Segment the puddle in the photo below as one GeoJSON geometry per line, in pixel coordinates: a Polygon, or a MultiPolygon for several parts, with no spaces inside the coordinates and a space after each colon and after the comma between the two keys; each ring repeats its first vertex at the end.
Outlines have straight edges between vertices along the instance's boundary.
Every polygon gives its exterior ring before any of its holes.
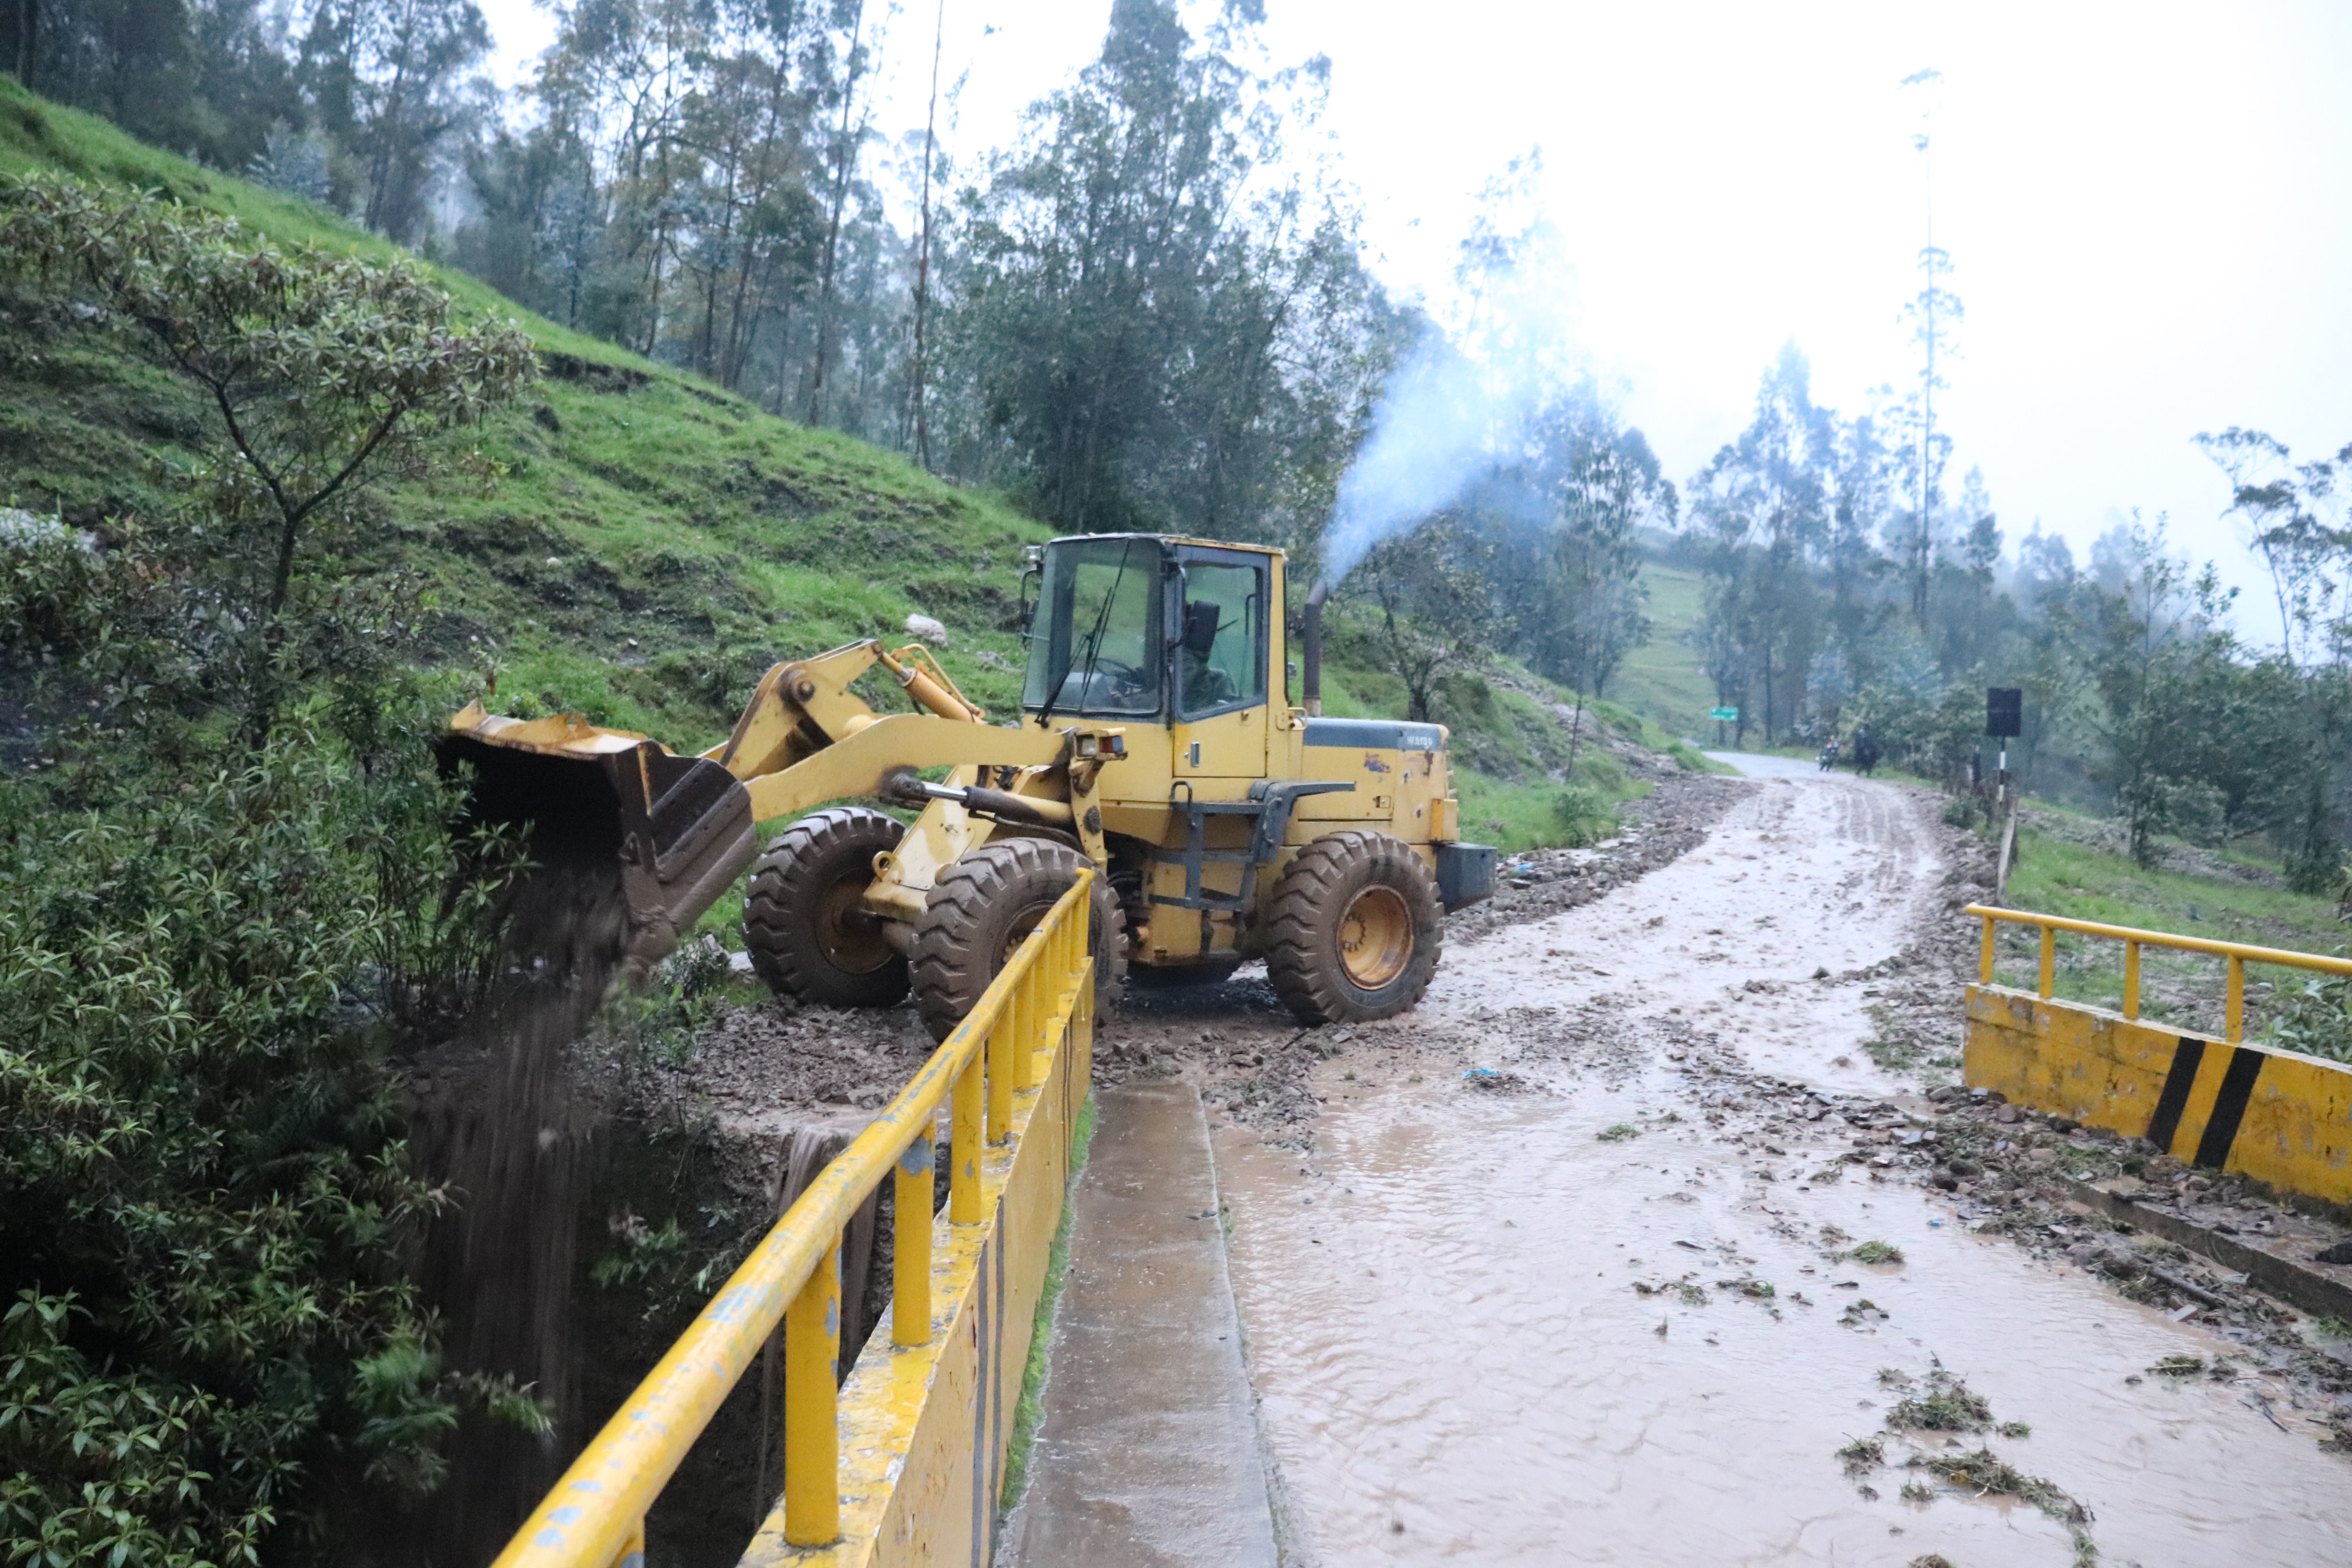
{"type": "Polygon", "coordinates": [[[1307,1178],[1299,1158],[1229,1132],[1218,1152],[1235,1220],[1232,1263],[1265,1426],[1304,1534],[1323,1561],[1639,1563],[1888,1563],[1938,1551],[1965,1568],[2072,1563],[2066,1530],[2030,1507],[1943,1493],[1925,1506],[1900,1500],[1901,1469],[1864,1478],[1885,1495],[1865,1502],[1832,1456],[1849,1439],[1876,1432],[1895,1397],[1877,1379],[1883,1366],[1922,1376],[1936,1357],[2032,1436],[1983,1439],[2020,1470],[2047,1479],[2090,1508],[2103,1562],[2313,1564],[2343,1559],[2352,1529],[2345,1462],[2272,1426],[2231,1384],[2125,1383],[2168,1354],[2211,1355],[2231,1347],[1991,1240],[1968,1237],[1914,1191],[1853,1180],[1807,1192],[1755,1182],[1730,1152],[1696,1131],[1655,1131],[1616,1144],[1594,1137],[1656,1095],[1590,1089],[1577,1102],[1463,1102],[1402,1089],[1327,1114],[1307,1178]],[[1830,1264],[1816,1239],[1822,1224],[1902,1247],[1900,1269],[1830,1264]],[[1710,1298],[1705,1307],[1632,1289],[1687,1276],[1710,1298]],[[1717,1284],[1743,1278],[1774,1286],[1769,1305],[1717,1284]],[[1885,1314],[1859,1330],[1840,1320],[1860,1298],[1885,1314]]]}

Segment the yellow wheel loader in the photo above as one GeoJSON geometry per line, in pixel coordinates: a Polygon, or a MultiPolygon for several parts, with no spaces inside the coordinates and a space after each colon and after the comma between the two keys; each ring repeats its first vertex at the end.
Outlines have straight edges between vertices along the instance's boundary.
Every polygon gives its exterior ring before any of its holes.
{"type": "Polygon", "coordinates": [[[444,764],[470,768],[473,810],[483,821],[530,823],[535,851],[617,867],[634,962],[655,962],[751,866],[744,939],[756,971],[777,992],[826,1005],[889,1006],[913,991],[929,1028],[943,1038],[1085,864],[1099,871],[1091,935],[1104,1007],[1123,984],[1223,977],[1248,957],[1263,957],[1279,997],[1308,1024],[1385,1018],[1413,1006],[1440,957],[1441,915],[1491,895],[1495,850],[1462,841],[1443,726],[1319,716],[1321,586],[1286,626],[1283,552],[1152,535],[1058,538],[1033,552],[1027,665],[1019,721],[992,725],[924,648],[858,642],[769,669],[725,742],[696,757],[569,715],[527,721],[470,707],[453,720],[444,764]],[[879,666],[918,710],[881,715],[850,689],[879,666]],[[1303,636],[1303,708],[1287,702],[1287,645],[1303,636]],[[805,813],[761,848],[754,825],[805,813]],[[871,805],[830,804],[864,799],[919,809],[910,824],[871,805]]]}

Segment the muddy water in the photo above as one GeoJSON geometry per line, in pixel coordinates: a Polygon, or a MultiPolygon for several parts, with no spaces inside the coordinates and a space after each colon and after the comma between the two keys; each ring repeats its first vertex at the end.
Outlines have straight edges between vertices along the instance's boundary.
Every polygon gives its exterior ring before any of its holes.
{"type": "Polygon", "coordinates": [[[1770,781],[1693,855],[1589,907],[1453,952],[1428,1006],[1434,1022],[1492,1026],[1489,1060],[1543,1089],[1504,1099],[1466,1089],[1452,1072],[1350,1082],[1331,1068],[1313,1154],[1285,1153],[1235,1129],[1219,1134],[1220,1177],[1234,1219],[1232,1264],[1268,1444],[1286,1488],[1295,1554],[1332,1566],[1361,1563],[1903,1563],[1934,1552],[1966,1568],[2073,1562],[2067,1530],[2033,1509],[1939,1486],[1927,1502],[1902,1499],[1908,1442],[1886,1438],[1887,1467],[1849,1480],[1833,1452],[1880,1429],[1892,1400],[1882,1368],[1920,1378],[1938,1361],[1990,1400],[1995,1420],[2030,1423],[2031,1436],[1975,1438],[2085,1504],[2105,1563],[2315,1564],[2352,1558],[2352,1493],[2344,1462],[2273,1426],[2247,1397],[2261,1379],[2179,1385],[2144,1373],[2161,1356],[2231,1348],[1995,1239],[1972,1237],[1916,1188],[1816,1176],[1843,1148],[1827,1131],[1744,1146],[1707,1125],[1708,1074],[1665,1053],[1679,1022],[1717,1032],[1757,1067],[1834,1088],[1890,1088],[1860,1052],[1864,986],[1835,977],[1895,952],[1941,875],[1895,792],[1842,779],[1770,781]],[[1623,1027],[1565,1041],[1509,1008],[1582,1006],[1602,996],[1623,1027]],[[1832,1261],[1820,1229],[1899,1245],[1907,1262],[1876,1270],[1832,1261]],[[1632,1287],[1694,1285],[1704,1305],[1632,1287]],[[1613,1142],[1595,1135],[1622,1123],[1643,1131],[1613,1142]],[[1769,1282],[1769,1299],[1720,1282],[1769,1282]]]}

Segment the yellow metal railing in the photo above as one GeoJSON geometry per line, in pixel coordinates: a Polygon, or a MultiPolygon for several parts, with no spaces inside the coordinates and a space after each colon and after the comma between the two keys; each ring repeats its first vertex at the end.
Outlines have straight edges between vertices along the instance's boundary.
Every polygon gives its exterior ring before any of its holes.
{"type": "Polygon", "coordinates": [[[496,1568],[632,1568],[642,1561],[646,1512],[781,1320],[784,1335],[784,1539],[792,1546],[824,1546],[841,1536],[837,1365],[840,1315],[839,1257],[844,1226],[887,1174],[896,1177],[891,1338],[900,1347],[926,1345],[932,1335],[932,1226],[902,1217],[933,1214],[932,1131],[943,1104],[951,1108],[950,1220],[958,1226],[983,1223],[982,1146],[1008,1140],[1016,1091],[1032,1088],[1041,1037],[1056,1017],[1080,1011],[1092,967],[1087,946],[1092,870],[1085,871],[1009,961],[975,1007],[883,1112],[811,1184],[565,1473],[496,1560],[496,1568]]]}
{"type": "Polygon", "coordinates": [[[2123,1016],[2132,1020],[2140,1016],[2141,948],[2149,946],[2222,957],[2226,967],[2225,1038],[2232,1043],[2243,1040],[2245,965],[2252,962],[2341,975],[2352,975],[2352,960],[2105,924],[2056,916],[1971,904],[1964,911],[1983,921],[1979,966],[1980,984],[1994,984],[1997,922],[2033,925],[2040,929],[2038,996],[2045,1001],[2053,998],[2057,932],[2065,931],[2117,940],[2124,943],[2123,1016]]]}

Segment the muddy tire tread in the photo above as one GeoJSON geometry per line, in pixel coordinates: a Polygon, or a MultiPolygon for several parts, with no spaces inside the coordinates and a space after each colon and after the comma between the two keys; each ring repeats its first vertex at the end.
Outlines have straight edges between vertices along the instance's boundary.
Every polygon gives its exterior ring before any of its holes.
{"type": "Polygon", "coordinates": [[[850,975],[824,963],[805,939],[805,912],[818,893],[804,884],[817,865],[835,853],[852,853],[852,842],[867,855],[895,848],[904,827],[887,814],[866,807],[834,807],[802,818],[772,840],[755,863],[744,907],[746,946],[758,976],[776,994],[823,1005],[884,1007],[904,999],[910,984],[907,962],[897,959],[865,975],[850,975]]]}
{"type": "Polygon", "coordinates": [[[1311,1026],[1369,1021],[1395,1016],[1415,1006],[1430,985],[1442,953],[1441,911],[1433,878],[1408,846],[1391,836],[1353,828],[1328,835],[1301,848],[1278,882],[1268,918],[1267,975],[1279,999],[1302,1022],[1311,1026]],[[1347,895],[1373,879],[1386,880],[1403,893],[1415,917],[1414,949],[1404,973],[1382,990],[1377,1002],[1368,1006],[1340,975],[1336,956],[1336,927],[1347,895]]]}
{"type": "MultiPolygon", "coordinates": [[[[925,912],[916,925],[908,972],[924,1023],[936,1039],[944,1039],[983,994],[998,971],[999,960],[988,951],[992,911],[1027,890],[1066,890],[1087,862],[1080,852],[1045,839],[1019,837],[996,840],[961,857],[943,869],[927,897],[925,912]]],[[[1097,1017],[1103,1017],[1116,1005],[1127,974],[1125,923],[1120,905],[1107,878],[1097,877],[1092,900],[1093,929],[1097,934],[1097,1017]]]]}

